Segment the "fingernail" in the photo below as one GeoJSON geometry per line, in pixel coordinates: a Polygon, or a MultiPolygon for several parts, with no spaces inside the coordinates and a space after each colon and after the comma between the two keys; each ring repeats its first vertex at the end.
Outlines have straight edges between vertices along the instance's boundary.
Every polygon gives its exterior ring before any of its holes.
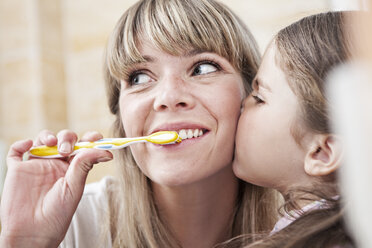
{"type": "Polygon", "coordinates": [[[107,162],[113,159],[110,157],[102,157],[104,158],[99,158],[98,157],[97,162],[107,162]]]}
{"type": "Polygon", "coordinates": [[[71,145],[67,142],[65,142],[61,144],[59,148],[59,152],[65,153],[69,153],[71,150],[71,145]]]}
{"type": "Polygon", "coordinates": [[[55,139],[55,136],[51,135],[48,135],[47,138],[47,140],[50,140],[55,139]]]}

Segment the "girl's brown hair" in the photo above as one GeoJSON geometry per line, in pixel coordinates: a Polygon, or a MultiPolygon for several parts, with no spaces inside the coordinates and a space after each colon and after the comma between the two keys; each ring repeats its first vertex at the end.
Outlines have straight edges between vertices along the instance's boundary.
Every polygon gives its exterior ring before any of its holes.
{"type": "MultiPolygon", "coordinates": [[[[228,59],[235,68],[241,73],[247,94],[250,83],[256,73],[260,57],[255,40],[243,22],[227,7],[213,0],[143,0],[138,2],[126,11],[117,24],[107,46],[105,66],[106,83],[109,106],[112,113],[116,118],[113,128],[115,137],[125,137],[119,108],[120,80],[127,77],[128,69],[133,63],[144,61],[137,48],[141,41],[145,38],[161,50],[173,55],[180,55],[192,49],[215,53],[228,59]]],[[[160,218],[152,193],[150,180],[141,172],[129,149],[123,149],[117,155],[117,164],[119,183],[113,187],[111,192],[110,215],[110,230],[105,230],[111,234],[114,247],[179,247],[178,243],[167,226],[160,218]]],[[[231,237],[241,234],[266,230],[272,227],[275,217],[274,194],[269,190],[240,182],[235,211],[231,217],[231,224],[227,228],[231,237]]]]}
{"type": "MultiPolygon", "coordinates": [[[[273,42],[276,48],[276,61],[284,72],[292,90],[300,101],[299,125],[294,127],[297,141],[301,143],[301,136],[300,125],[304,124],[308,129],[321,134],[331,134],[329,111],[330,106],[326,94],[327,74],[336,66],[347,61],[351,54],[351,39],[345,19],[353,13],[345,12],[328,12],[307,17],[281,30],[275,37],[273,42]]],[[[344,209],[341,197],[335,196],[339,193],[336,176],[332,180],[328,178],[319,178],[317,183],[312,189],[295,189],[285,195],[286,202],[283,207],[289,215],[289,209],[297,208],[297,201],[314,201],[318,199],[323,199],[324,207],[304,213],[286,228],[248,247],[312,248],[317,247],[354,247],[354,243],[346,229],[344,221],[344,209]]]]}

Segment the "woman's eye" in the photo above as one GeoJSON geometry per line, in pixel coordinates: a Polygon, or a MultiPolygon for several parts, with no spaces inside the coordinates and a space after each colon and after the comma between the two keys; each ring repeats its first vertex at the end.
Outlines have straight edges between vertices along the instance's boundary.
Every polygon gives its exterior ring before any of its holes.
{"type": "Polygon", "coordinates": [[[151,77],[144,73],[138,73],[130,77],[130,81],[131,85],[138,85],[150,82],[151,81],[152,81],[151,77]]]}
{"type": "Polygon", "coordinates": [[[217,66],[210,63],[204,63],[197,65],[194,69],[193,73],[194,77],[196,75],[201,75],[208,74],[214,72],[218,70],[218,68],[217,66]]]}

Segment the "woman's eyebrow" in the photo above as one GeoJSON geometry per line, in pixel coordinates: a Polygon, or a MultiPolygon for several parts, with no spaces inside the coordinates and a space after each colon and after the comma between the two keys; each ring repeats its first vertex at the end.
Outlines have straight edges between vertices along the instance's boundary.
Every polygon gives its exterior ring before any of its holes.
{"type": "Polygon", "coordinates": [[[188,51],[183,55],[186,57],[191,57],[199,54],[205,52],[199,49],[194,49],[189,51],[188,51]]]}
{"type": "MultiPolygon", "coordinates": [[[[202,53],[205,52],[199,49],[194,49],[189,51],[188,51],[181,55],[181,56],[186,57],[191,57],[202,53]]],[[[150,55],[143,55],[143,58],[145,63],[148,62],[150,63],[158,61],[157,60],[157,58],[150,55]]],[[[137,62],[140,63],[144,63],[142,62],[137,62]]]]}
{"type": "Polygon", "coordinates": [[[156,57],[153,57],[149,55],[145,55],[143,56],[144,62],[151,62],[149,63],[156,61],[157,60],[156,57]]]}

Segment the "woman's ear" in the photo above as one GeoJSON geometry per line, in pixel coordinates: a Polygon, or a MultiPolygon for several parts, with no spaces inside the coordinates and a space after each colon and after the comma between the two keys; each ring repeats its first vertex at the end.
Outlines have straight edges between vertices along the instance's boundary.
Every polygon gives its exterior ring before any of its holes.
{"type": "Polygon", "coordinates": [[[311,176],[325,176],[330,174],[340,167],[342,159],[343,151],[341,141],[337,136],[333,135],[326,135],[323,134],[319,135],[315,135],[308,152],[305,158],[304,168],[306,173],[311,176]]]}

